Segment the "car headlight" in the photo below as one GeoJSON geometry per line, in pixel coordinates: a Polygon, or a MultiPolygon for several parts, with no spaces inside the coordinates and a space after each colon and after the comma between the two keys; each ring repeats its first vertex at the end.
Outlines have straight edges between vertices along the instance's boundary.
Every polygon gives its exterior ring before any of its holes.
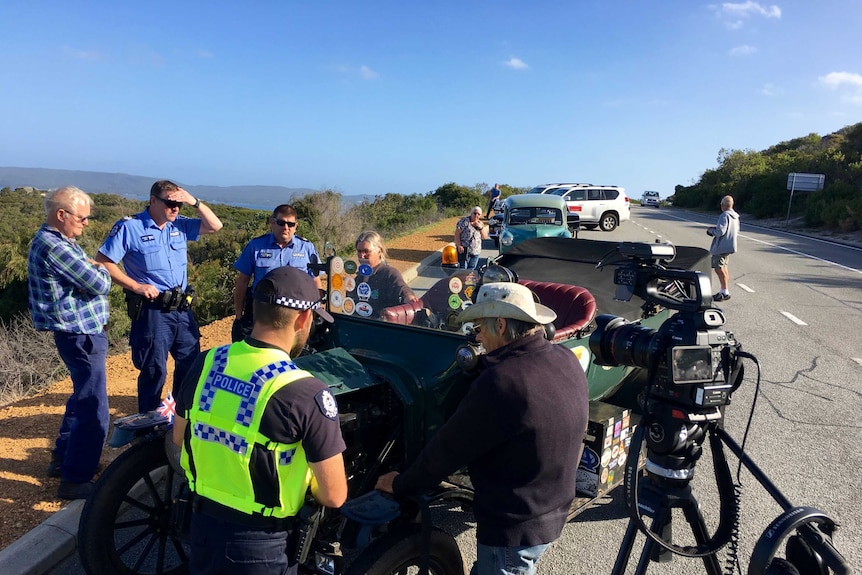
{"type": "Polygon", "coordinates": [[[514,238],[512,234],[509,231],[502,233],[500,241],[502,245],[507,246],[507,247],[512,245],[513,243],[514,238]]]}

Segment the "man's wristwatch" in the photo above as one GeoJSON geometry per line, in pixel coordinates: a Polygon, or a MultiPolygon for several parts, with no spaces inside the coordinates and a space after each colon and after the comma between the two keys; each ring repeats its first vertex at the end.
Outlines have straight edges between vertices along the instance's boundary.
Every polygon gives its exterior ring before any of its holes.
{"type": "Polygon", "coordinates": [[[194,209],[198,209],[201,203],[201,201],[199,197],[197,197],[195,203],[191,205],[194,209]]]}

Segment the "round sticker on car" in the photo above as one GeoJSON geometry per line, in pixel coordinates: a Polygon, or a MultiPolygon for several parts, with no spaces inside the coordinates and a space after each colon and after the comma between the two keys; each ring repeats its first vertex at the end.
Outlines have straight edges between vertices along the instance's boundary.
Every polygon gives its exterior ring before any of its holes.
{"type": "Polygon", "coordinates": [[[370,317],[373,312],[373,309],[369,302],[362,301],[355,305],[355,313],[362,317],[370,317]]]}
{"type": "Polygon", "coordinates": [[[342,307],[343,303],[343,295],[341,291],[335,290],[330,292],[330,300],[333,307],[338,308],[342,307]]]}
{"type": "Polygon", "coordinates": [[[355,303],[352,297],[345,297],[342,308],[344,313],[348,315],[352,315],[355,310],[355,303]]]}
{"type": "Polygon", "coordinates": [[[338,257],[333,257],[330,263],[330,270],[335,274],[339,274],[344,271],[344,262],[342,258],[338,257]]]}

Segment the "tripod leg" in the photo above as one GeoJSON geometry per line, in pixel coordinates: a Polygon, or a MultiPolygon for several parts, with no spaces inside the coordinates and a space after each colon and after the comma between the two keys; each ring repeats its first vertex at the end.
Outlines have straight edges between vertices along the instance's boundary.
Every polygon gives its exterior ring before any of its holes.
{"type": "MultiPolygon", "coordinates": [[[[696,498],[691,494],[689,499],[682,507],[684,515],[692,530],[693,535],[697,544],[702,544],[707,540],[708,532],[696,498]]],[[[702,558],[708,575],[722,575],[720,564],[716,553],[702,558]]]]}
{"type": "Polygon", "coordinates": [[[619,550],[614,565],[611,575],[624,575],[636,535],[638,531],[637,525],[630,519],[619,550]]]}

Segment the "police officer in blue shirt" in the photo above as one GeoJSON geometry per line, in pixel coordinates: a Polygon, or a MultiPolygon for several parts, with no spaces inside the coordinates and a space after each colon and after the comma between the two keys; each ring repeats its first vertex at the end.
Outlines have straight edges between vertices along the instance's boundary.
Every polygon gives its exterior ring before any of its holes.
{"type": "Polygon", "coordinates": [[[313,277],[318,288],[322,287],[319,279],[313,271],[308,268],[309,263],[316,263],[320,260],[316,250],[311,242],[295,234],[298,226],[297,213],[294,207],[288,204],[281,204],[274,209],[270,218],[271,233],[256,237],[249,242],[234,265],[235,269],[239,272],[235,283],[234,300],[236,317],[232,329],[232,340],[235,342],[245,338],[251,331],[253,320],[250,302],[249,284],[253,279],[252,288],[258,284],[267,273],[273,269],[285,266],[297,268],[307,272],[313,277]]]}
{"type": "Polygon", "coordinates": [[[132,323],[130,337],[133,364],[140,370],[138,381],[138,408],[141,413],[156,409],[161,401],[161,393],[166,377],[166,363],[169,352],[175,360],[174,383],[181,381],[200,351],[199,341],[200,333],[189,303],[192,295],[187,291],[187,241],[196,241],[200,235],[213,233],[221,229],[222,223],[210,208],[176,184],[166,179],[153,183],[148,207],[145,211],[117,222],[100,248],[95,261],[105,264],[114,282],[122,286],[126,292],[132,323]],[[190,218],[178,215],[183,204],[193,206],[200,218],[190,218]]]}

